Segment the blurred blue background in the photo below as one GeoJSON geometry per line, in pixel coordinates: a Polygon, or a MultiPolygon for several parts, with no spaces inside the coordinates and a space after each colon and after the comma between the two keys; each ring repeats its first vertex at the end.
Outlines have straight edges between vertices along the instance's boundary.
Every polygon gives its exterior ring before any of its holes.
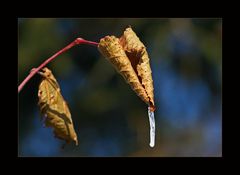
{"type": "Polygon", "coordinates": [[[154,148],[149,148],[149,125],[147,107],[124,80],[98,51],[95,46],[82,45],[76,46],[57,58],[47,66],[52,70],[60,85],[62,93],[69,106],[79,142],[78,147],[73,144],[67,145],[65,149],[60,148],[64,142],[54,138],[51,128],[45,128],[40,119],[40,113],[37,104],[38,100],[37,93],[39,83],[41,78],[37,75],[26,85],[19,95],[19,125],[19,152],[19,156],[143,156],[165,157],[182,156],[222,156],[222,19],[200,19],[166,18],[162,19],[152,18],[88,18],[61,19],[49,18],[20,18],[18,22],[18,85],[24,79],[32,68],[36,67],[46,59],[78,37],[98,42],[103,36],[110,35],[121,36],[126,27],[130,25],[147,48],[153,73],[156,109],[155,113],[156,123],[156,144],[154,148]]]}

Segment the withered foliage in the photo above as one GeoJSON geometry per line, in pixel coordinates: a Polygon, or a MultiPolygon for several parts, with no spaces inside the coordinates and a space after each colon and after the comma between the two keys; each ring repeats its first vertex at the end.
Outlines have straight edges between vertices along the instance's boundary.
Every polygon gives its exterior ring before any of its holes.
{"type": "Polygon", "coordinates": [[[125,30],[123,35],[119,38],[112,36],[107,36],[101,39],[98,47],[99,51],[103,54],[103,56],[107,58],[119,73],[123,76],[125,80],[142,100],[149,105],[152,111],[156,110],[155,109],[154,100],[154,92],[152,74],[148,54],[144,45],[139,39],[131,27],[130,27],[125,30]]]}
{"type": "Polygon", "coordinates": [[[50,70],[46,67],[41,70],[43,71],[38,73],[43,77],[39,86],[38,94],[39,100],[38,104],[39,104],[41,112],[45,121],[45,126],[48,127],[52,127],[55,137],[66,141],[66,143],[71,143],[69,142],[74,141],[76,145],[78,145],[78,141],[77,136],[74,129],[73,123],[70,112],[68,106],[60,92],[60,88],[57,81],[50,70]]]}

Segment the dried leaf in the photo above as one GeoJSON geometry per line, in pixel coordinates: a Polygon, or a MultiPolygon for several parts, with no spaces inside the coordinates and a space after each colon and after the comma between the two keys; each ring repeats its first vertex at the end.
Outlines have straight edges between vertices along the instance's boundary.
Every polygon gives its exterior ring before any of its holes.
{"type": "Polygon", "coordinates": [[[77,136],[75,132],[69,109],[66,102],[61,94],[59,85],[58,85],[57,81],[50,70],[47,67],[43,68],[43,72],[39,72],[39,73],[43,78],[39,86],[38,97],[39,97],[39,101],[38,103],[40,107],[41,113],[46,117],[44,118],[46,127],[53,127],[54,130],[53,130],[55,137],[66,141],[66,143],[71,143],[69,142],[74,141],[77,146],[78,143],[77,136]]]}
{"type": "Polygon", "coordinates": [[[154,95],[153,90],[154,90],[153,86],[152,73],[149,61],[149,57],[146,48],[140,40],[132,29],[133,28],[127,28],[124,32],[123,36],[120,38],[120,42],[124,49],[135,70],[136,71],[140,81],[144,88],[145,89],[150,101],[150,106],[154,106],[154,95]]]}
{"type": "Polygon", "coordinates": [[[143,101],[150,106],[151,110],[155,110],[154,102],[153,83],[150,66],[149,59],[146,49],[142,42],[139,39],[131,28],[127,28],[124,33],[122,37],[119,39],[114,36],[107,36],[101,39],[98,46],[99,50],[103,55],[105,57],[109,60],[118,72],[123,76],[125,80],[143,101]]]}

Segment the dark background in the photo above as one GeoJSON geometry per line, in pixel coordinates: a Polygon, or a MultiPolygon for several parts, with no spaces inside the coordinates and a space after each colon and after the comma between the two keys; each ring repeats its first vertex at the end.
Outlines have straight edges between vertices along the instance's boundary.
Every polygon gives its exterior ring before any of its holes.
{"type": "Polygon", "coordinates": [[[60,85],[62,93],[69,106],[79,142],[79,147],[73,144],[67,145],[65,149],[60,149],[63,141],[53,138],[52,128],[44,128],[40,120],[40,113],[37,105],[38,99],[37,94],[40,78],[37,74],[24,88],[19,95],[19,141],[19,156],[155,156],[159,157],[186,156],[222,156],[222,19],[198,19],[166,18],[162,19],[152,18],[96,18],[74,19],[34,18],[20,18],[18,22],[18,85],[24,79],[32,68],[36,67],[49,57],[78,37],[98,42],[103,36],[110,35],[121,36],[126,27],[130,25],[147,48],[153,73],[155,100],[157,108],[155,113],[156,125],[156,144],[154,148],[149,148],[149,124],[146,104],[132,91],[130,87],[99,52],[96,47],[85,45],[76,46],[57,58],[47,66],[52,70],[60,85]]]}

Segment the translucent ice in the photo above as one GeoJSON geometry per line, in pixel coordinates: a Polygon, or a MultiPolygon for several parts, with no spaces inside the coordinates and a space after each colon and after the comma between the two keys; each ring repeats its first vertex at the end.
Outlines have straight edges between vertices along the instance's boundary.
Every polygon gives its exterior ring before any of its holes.
{"type": "Polygon", "coordinates": [[[155,143],[155,125],[154,112],[150,110],[150,107],[148,107],[148,112],[150,127],[150,145],[149,143],[150,147],[154,147],[155,143]]]}

